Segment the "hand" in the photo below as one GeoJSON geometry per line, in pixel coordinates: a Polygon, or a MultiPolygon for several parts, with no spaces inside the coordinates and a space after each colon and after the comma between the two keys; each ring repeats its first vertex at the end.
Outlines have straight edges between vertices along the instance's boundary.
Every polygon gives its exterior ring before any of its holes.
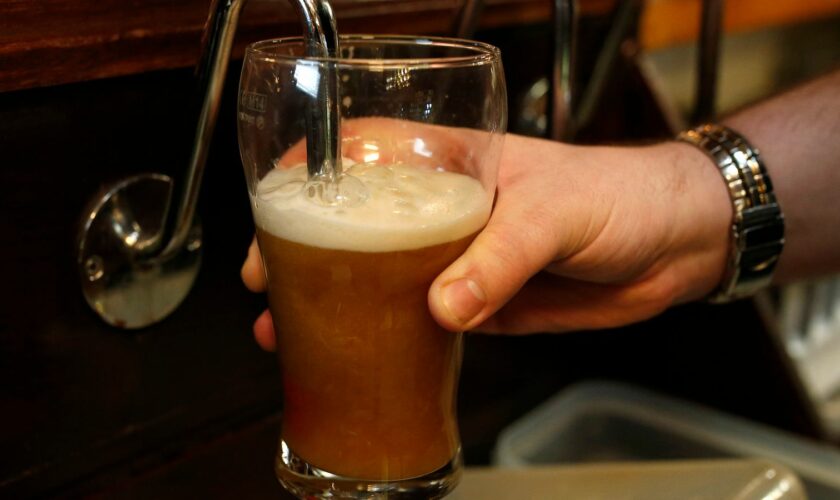
{"type": "Polygon", "coordinates": [[[673,304],[704,297],[720,282],[726,260],[731,210],[725,187],[715,166],[700,152],[688,145],[674,143],[632,148],[574,146],[510,135],[507,139],[501,165],[497,202],[491,220],[466,253],[439,276],[430,289],[429,302],[433,316],[447,329],[507,333],[553,332],[613,327],[651,318],[673,304]]]}
{"type": "MultiPolygon", "coordinates": [[[[476,330],[488,332],[523,333],[612,327],[648,318],[676,303],[697,299],[709,293],[720,280],[726,259],[731,211],[724,184],[711,161],[691,146],[675,143],[636,148],[584,147],[507,135],[502,156],[496,204],[489,223],[465,253],[436,279],[428,292],[431,315],[443,326],[451,331],[476,330]]],[[[243,281],[254,291],[264,290],[265,282],[255,242],[242,269],[243,281]]],[[[270,350],[274,348],[274,334],[270,316],[267,311],[258,318],[253,329],[259,345],[270,350]]]]}

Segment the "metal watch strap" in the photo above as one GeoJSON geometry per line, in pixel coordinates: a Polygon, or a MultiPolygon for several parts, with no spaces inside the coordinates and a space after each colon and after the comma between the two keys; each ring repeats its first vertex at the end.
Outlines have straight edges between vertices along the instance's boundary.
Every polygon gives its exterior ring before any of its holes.
{"type": "Polygon", "coordinates": [[[705,124],[679,134],[677,139],[696,146],[709,156],[718,167],[726,183],[733,207],[730,252],[724,277],[718,288],[708,299],[712,302],[727,302],[749,296],[770,284],[774,270],[784,244],[784,218],[773,191],[773,187],[758,150],[750,145],[743,136],[725,126],[714,124],[705,124]]]}

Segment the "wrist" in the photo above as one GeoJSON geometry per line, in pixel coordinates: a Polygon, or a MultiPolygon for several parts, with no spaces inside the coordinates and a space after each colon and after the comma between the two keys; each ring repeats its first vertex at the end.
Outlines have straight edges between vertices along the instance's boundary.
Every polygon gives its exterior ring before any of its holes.
{"type": "Polygon", "coordinates": [[[669,267],[674,274],[676,292],[675,303],[682,303],[706,297],[718,287],[724,277],[731,243],[731,227],[733,215],[732,203],[729,197],[726,184],[717,166],[707,155],[692,145],[679,142],[668,142],[657,146],[662,168],[667,169],[673,173],[671,196],[671,203],[674,211],[672,243],[669,254],[669,267]]]}
{"type": "Polygon", "coordinates": [[[784,245],[784,218],[773,191],[772,184],[758,150],[736,131],[718,124],[704,124],[679,134],[678,140],[688,143],[702,151],[715,163],[725,181],[733,209],[729,255],[724,278],[709,300],[713,302],[727,302],[750,296],[771,282],[776,263],[784,245]]]}

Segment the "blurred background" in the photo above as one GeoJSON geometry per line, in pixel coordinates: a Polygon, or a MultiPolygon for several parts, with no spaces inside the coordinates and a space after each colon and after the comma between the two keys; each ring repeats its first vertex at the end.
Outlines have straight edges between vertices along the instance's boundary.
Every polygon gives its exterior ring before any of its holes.
{"type": "MultiPolygon", "coordinates": [[[[247,42],[301,33],[295,14],[288,3],[252,0],[243,11],[199,201],[201,265],[195,284],[181,305],[161,322],[131,331],[107,325],[85,302],[76,257],[78,228],[94,195],[128,175],[157,171],[179,179],[189,159],[200,101],[195,73],[209,0],[0,0],[0,235],[5,292],[0,293],[0,497],[97,496],[120,498],[181,498],[187,496],[257,498],[283,495],[273,477],[272,464],[281,412],[281,389],[275,357],[258,349],[251,336],[251,323],[265,306],[265,297],[249,294],[239,282],[239,269],[253,232],[235,132],[236,95],[242,51],[247,42]]],[[[728,305],[689,304],[646,322],[617,330],[522,337],[468,335],[459,403],[461,433],[467,465],[490,464],[498,433],[557,392],[585,380],[618,380],[833,447],[840,439],[840,284],[830,277],[728,305]]],[[[732,0],[706,3],[720,8],[720,46],[701,44],[701,0],[579,0],[574,11],[577,26],[571,80],[572,97],[567,140],[585,144],[648,141],[668,138],[700,117],[729,112],[831,69],[840,63],[840,0],[732,0]],[[717,71],[699,70],[704,50],[717,71]]],[[[560,40],[554,3],[542,0],[333,0],[340,32],[463,36],[500,46],[508,85],[511,132],[548,137],[558,127],[552,90],[560,40]]]]}

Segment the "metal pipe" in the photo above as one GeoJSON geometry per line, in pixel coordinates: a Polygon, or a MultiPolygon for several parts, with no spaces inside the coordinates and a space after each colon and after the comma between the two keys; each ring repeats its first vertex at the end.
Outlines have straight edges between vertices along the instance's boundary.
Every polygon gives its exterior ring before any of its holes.
{"type": "MultiPolygon", "coordinates": [[[[146,249],[144,253],[156,253],[164,244],[163,251],[157,256],[164,259],[180,250],[187,239],[194,217],[203,174],[216,122],[231,51],[240,13],[246,0],[213,0],[205,29],[202,55],[198,68],[199,91],[203,95],[192,152],[186,172],[179,182],[177,204],[170,204],[161,238],[146,249]]],[[[325,71],[318,97],[306,109],[308,168],[310,178],[337,175],[340,162],[339,137],[339,104],[337,75],[332,71],[325,71]]],[[[307,55],[315,57],[335,57],[338,52],[338,38],[334,14],[327,0],[291,0],[300,15],[307,55]]]]}
{"type": "Polygon", "coordinates": [[[622,44],[635,24],[641,7],[641,0],[620,0],[605,40],[596,60],[592,73],[587,84],[576,98],[574,119],[575,129],[579,130],[589,124],[601,99],[605,87],[613,71],[617,59],[621,51],[622,44]]]}
{"type": "Polygon", "coordinates": [[[575,132],[574,107],[574,75],[576,54],[577,22],[578,5],[577,0],[555,0],[553,18],[554,45],[553,50],[550,133],[551,138],[557,140],[570,140],[575,132]]]}
{"type": "Polygon", "coordinates": [[[211,6],[209,17],[205,26],[203,49],[198,68],[199,91],[204,96],[201,104],[192,151],[185,175],[179,179],[180,186],[176,186],[177,204],[171,204],[168,210],[160,244],[165,244],[161,257],[165,258],[170,255],[178,252],[185,242],[193,221],[202,179],[216,122],[233,41],[244,0],[214,0],[211,6]]]}
{"type": "MultiPolygon", "coordinates": [[[[340,116],[337,72],[333,65],[325,65],[320,68],[319,91],[307,105],[305,110],[307,158],[307,170],[310,179],[320,178],[330,181],[334,180],[340,173],[341,164],[340,157],[339,120],[340,116]]],[[[307,55],[313,57],[338,57],[338,36],[333,12],[328,2],[317,0],[298,0],[293,2],[299,13],[304,35],[307,55]]]]}
{"type": "Polygon", "coordinates": [[[722,32],[723,0],[702,0],[702,13],[698,60],[697,85],[695,107],[692,119],[696,123],[707,121],[714,117],[716,101],[720,42],[722,32]]]}

